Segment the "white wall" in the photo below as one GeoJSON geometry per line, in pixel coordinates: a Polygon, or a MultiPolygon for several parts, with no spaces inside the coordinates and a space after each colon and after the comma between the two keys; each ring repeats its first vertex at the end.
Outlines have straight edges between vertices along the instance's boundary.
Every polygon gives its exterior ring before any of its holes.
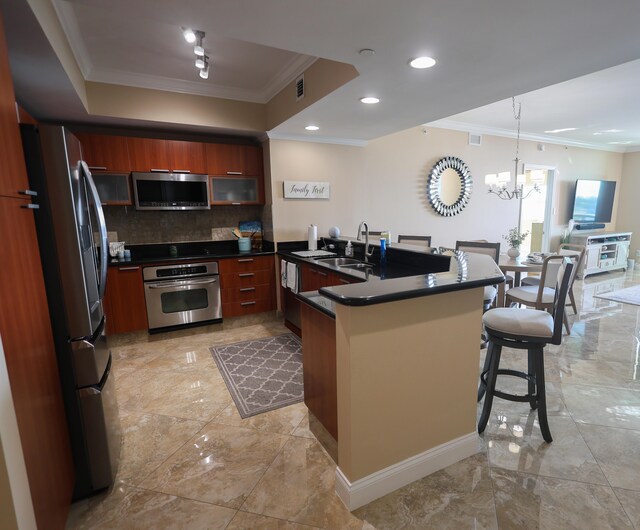
{"type": "Polygon", "coordinates": [[[631,241],[631,248],[630,257],[635,259],[636,253],[640,248],[640,212],[639,208],[640,192],[640,152],[624,154],[624,158],[621,183],[619,193],[619,206],[617,220],[617,228],[620,230],[630,231],[634,232],[631,241]]]}
{"type": "Polygon", "coordinates": [[[26,469],[9,382],[7,368],[1,338],[0,339],[0,527],[9,530],[13,529],[30,530],[36,528],[35,516],[27,476],[26,469]]]}
{"type": "MultiPolygon", "coordinates": [[[[512,171],[515,154],[515,139],[483,135],[482,146],[469,146],[467,133],[428,127],[426,135],[421,127],[416,127],[371,141],[365,148],[290,141],[270,141],[273,196],[274,236],[277,241],[306,239],[305,227],[311,223],[319,225],[319,235],[326,235],[329,226],[337,224],[345,235],[355,235],[359,221],[366,220],[371,230],[390,229],[394,241],[399,233],[431,235],[433,245],[452,246],[457,239],[486,239],[506,244],[502,238],[509,228],[517,225],[518,201],[504,201],[488,193],[484,181],[484,174],[500,171],[512,171]],[[427,202],[426,193],[427,176],[433,164],[444,156],[457,156],[467,164],[474,180],[470,203],[459,216],[445,218],[436,214],[427,202]],[[331,181],[331,201],[291,201],[282,199],[282,180],[310,180],[331,181]]],[[[554,184],[553,203],[552,247],[557,245],[568,220],[574,181],[578,178],[621,180],[623,154],[547,144],[544,151],[538,151],[536,142],[521,141],[520,158],[523,163],[555,166],[558,177],[554,184]]],[[[611,223],[606,229],[615,229],[615,223],[611,223]]]]}

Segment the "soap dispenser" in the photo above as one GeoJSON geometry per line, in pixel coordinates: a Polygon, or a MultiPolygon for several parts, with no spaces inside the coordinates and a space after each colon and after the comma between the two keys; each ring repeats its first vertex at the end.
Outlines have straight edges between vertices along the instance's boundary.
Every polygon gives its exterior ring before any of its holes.
{"type": "Polygon", "coordinates": [[[345,256],[349,257],[353,257],[354,253],[353,245],[352,244],[349,240],[345,248],[345,256]]]}

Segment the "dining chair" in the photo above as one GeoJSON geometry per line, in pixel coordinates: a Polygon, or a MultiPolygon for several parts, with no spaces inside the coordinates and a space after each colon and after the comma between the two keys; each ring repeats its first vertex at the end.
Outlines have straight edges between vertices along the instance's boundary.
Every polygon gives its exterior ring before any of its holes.
{"type": "Polygon", "coordinates": [[[421,245],[423,244],[427,247],[431,248],[431,236],[407,235],[398,235],[398,243],[417,243],[421,245]]]}
{"type": "MultiPolygon", "coordinates": [[[[485,241],[475,240],[477,241],[456,241],[456,250],[471,253],[489,255],[497,264],[499,260],[500,250],[500,243],[492,243],[485,241]]],[[[484,300],[483,304],[486,312],[493,303],[497,294],[497,289],[493,286],[486,286],[484,292],[484,300]]]]}
{"type": "MultiPolygon", "coordinates": [[[[576,268],[573,279],[575,282],[575,278],[580,269],[585,258],[586,248],[584,245],[564,243],[560,245],[558,252],[559,255],[577,257],[576,268]]],[[[569,291],[568,296],[575,315],[578,313],[573,288],[573,281],[569,287],[569,291]]],[[[539,285],[540,281],[540,277],[536,276],[526,276],[521,283],[523,285],[539,285]]]]}
{"type": "Polygon", "coordinates": [[[489,343],[478,390],[478,402],[484,397],[483,409],[478,424],[478,433],[484,432],[490,415],[494,397],[519,402],[528,402],[532,410],[538,410],[538,420],[544,440],[549,444],[553,441],[547,420],[544,367],[544,347],[548,344],[560,345],[562,341],[562,327],[564,319],[564,308],[571,278],[575,273],[575,264],[569,257],[560,257],[561,261],[557,272],[555,294],[551,313],[537,309],[505,308],[491,309],[483,315],[483,322],[489,343]],[[527,351],[527,372],[499,368],[502,346],[527,351]],[[518,395],[496,390],[497,375],[506,375],[518,377],[527,381],[527,394],[518,395]]]}
{"type": "MultiPolygon", "coordinates": [[[[551,311],[553,307],[556,294],[556,273],[566,258],[576,265],[578,257],[574,256],[565,256],[558,254],[545,257],[543,261],[540,279],[538,285],[522,285],[508,290],[506,294],[506,306],[517,304],[527,306],[539,310],[551,311]]],[[[565,311],[563,315],[563,320],[567,333],[570,334],[570,328],[567,316],[565,311]]],[[[578,267],[573,266],[572,269],[573,273],[569,280],[569,287],[571,287],[578,267]]]]}

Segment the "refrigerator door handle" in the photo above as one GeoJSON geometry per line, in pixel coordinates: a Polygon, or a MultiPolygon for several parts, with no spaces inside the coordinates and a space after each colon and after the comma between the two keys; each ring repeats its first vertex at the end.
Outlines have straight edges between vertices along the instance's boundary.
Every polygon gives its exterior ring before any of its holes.
{"type": "Polygon", "coordinates": [[[105,294],[108,260],[108,251],[107,230],[105,218],[100,198],[96,186],[86,162],[81,161],[81,167],[87,182],[95,206],[97,219],[99,224],[100,248],[100,263],[99,286],[99,298],[102,300],[105,294]]]}

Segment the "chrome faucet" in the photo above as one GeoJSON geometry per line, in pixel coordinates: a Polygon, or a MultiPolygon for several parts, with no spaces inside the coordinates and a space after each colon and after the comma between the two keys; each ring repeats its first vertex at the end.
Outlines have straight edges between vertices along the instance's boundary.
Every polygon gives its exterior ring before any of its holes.
{"type": "Polygon", "coordinates": [[[374,249],[369,250],[369,229],[367,224],[364,220],[359,224],[356,241],[362,241],[362,229],[364,228],[365,239],[365,243],[364,258],[365,263],[368,263],[368,258],[373,255],[374,249]]]}

